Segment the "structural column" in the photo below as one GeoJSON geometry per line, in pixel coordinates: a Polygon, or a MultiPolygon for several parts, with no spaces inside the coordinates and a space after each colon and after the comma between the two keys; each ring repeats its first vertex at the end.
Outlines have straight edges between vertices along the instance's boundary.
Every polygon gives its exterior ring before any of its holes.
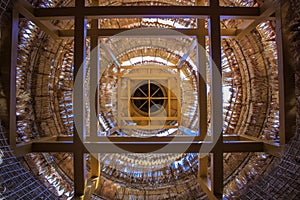
{"type": "Polygon", "coordinates": [[[74,129],[74,145],[76,149],[74,149],[74,195],[75,199],[84,199],[86,180],[86,163],[84,153],[83,141],[85,137],[86,126],[85,113],[85,95],[84,80],[86,76],[86,21],[84,16],[82,13],[84,6],[85,1],[80,0],[76,0],[75,7],[76,7],[75,24],[74,47],[74,79],[76,82],[78,87],[73,89],[74,94],[73,97],[73,109],[77,109],[76,114],[74,111],[74,119],[77,118],[74,129]]]}
{"type": "MultiPolygon", "coordinates": [[[[210,17],[209,31],[210,41],[210,56],[209,63],[210,61],[211,79],[211,122],[212,140],[215,145],[211,160],[211,189],[213,193],[218,199],[222,199],[223,189],[223,151],[222,147],[223,141],[222,129],[223,125],[223,110],[222,105],[223,101],[222,92],[222,76],[221,53],[221,48],[220,25],[220,14],[212,14],[210,17]]],[[[218,0],[210,0],[210,6],[218,13],[219,9],[220,9],[218,0]]]]}
{"type": "Polygon", "coordinates": [[[279,89],[279,101],[280,111],[279,109],[280,125],[279,131],[280,137],[280,144],[283,145],[287,143],[293,136],[295,132],[296,128],[296,107],[295,84],[295,70],[291,62],[292,54],[290,50],[290,43],[288,37],[289,34],[287,34],[288,30],[287,24],[285,20],[288,12],[288,2],[282,0],[278,6],[276,10],[276,39],[278,54],[278,67],[279,89]]]}
{"type": "Polygon", "coordinates": [[[9,18],[8,26],[4,28],[1,31],[2,42],[1,47],[1,59],[2,63],[1,66],[1,80],[2,78],[1,84],[2,84],[5,96],[1,100],[0,105],[4,111],[3,112],[4,116],[0,118],[4,119],[3,124],[7,129],[8,135],[8,139],[10,146],[14,149],[16,146],[16,72],[17,58],[18,38],[19,28],[18,30],[19,20],[19,14],[14,8],[10,17],[9,18]]]}

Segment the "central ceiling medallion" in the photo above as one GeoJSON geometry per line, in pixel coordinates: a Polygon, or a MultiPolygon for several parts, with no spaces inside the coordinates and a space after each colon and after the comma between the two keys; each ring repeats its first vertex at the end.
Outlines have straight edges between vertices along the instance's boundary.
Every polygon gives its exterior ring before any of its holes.
{"type": "Polygon", "coordinates": [[[163,67],[159,66],[134,66],[130,67],[120,67],[119,71],[118,86],[118,125],[123,131],[127,129],[156,130],[160,130],[174,128],[178,128],[180,125],[181,109],[180,102],[181,98],[180,83],[180,70],[174,66],[167,66],[163,67]]]}
{"type": "Polygon", "coordinates": [[[131,98],[131,104],[133,104],[134,109],[138,112],[143,116],[153,116],[161,111],[162,111],[166,104],[167,96],[166,92],[164,87],[158,83],[149,81],[145,81],[135,89],[133,96],[131,98]]]}

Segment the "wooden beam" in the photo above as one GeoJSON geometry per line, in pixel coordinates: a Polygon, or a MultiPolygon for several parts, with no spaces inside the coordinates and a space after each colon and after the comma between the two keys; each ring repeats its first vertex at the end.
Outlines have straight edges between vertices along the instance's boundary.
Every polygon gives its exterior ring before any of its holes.
{"type": "MultiPolygon", "coordinates": [[[[214,151],[211,157],[211,190],[216,198],[222,199],[223,191],[223,148],[222,150],[223,142],[223,136],[222,132],[223,124],[223,118],[222,114],[223,110],[222,81],[222,74],[221,51],[220,24],[220,17],[215,14],[210,16],[209,27],[210,53],[210,59],[211,81],[211,100],[211,132],[213,133],[212,138],[215,145],[214,151]]],[[[215,9],[219,9],[219,0],[211,0],[210,3],[211,7],[215,9]]]]}
{"type": "Polygon", "coordinates": [[[260,9],[256,7],[217,7],[217,8],[210,6],[134,6],[130,7],[124,6],[108,6],[104,7],[100,6],[93,7],[87,7],[79,9],[77,8],[68,8],[64,7],[58,8],[34,8],[34,15],[42,19],[54,19],[58,17],[59,19],[63,19],[78,15],[79,13],[85,16],[106,18],[137,17],[167,17],[174,18],[183,17],[187,18],[202,17],[206,17],[213,14],[219,15],[228,18],[235,18],[244,19],[255,18],[260,15],[260,9]]]}
{"type": "MultiPolygon", "coordinates": [[[[109,137],[102,136],[98,136],[94,142],[104,142],[108,140],[112,142],[152,142],[171,141],[176,141],[180,142],[191,141],[202,141],[200,136],[194,136],[196,137],[190,136],[173,136],[153,137],[137,137],[125,136],[127,137],[121,136],[107,136],[109,137]]],[[[224,135],[223,137],[224,141],[240,141],[241,139],[239,135],[233,134],[229,134],[231,135],[224,135]]],[[[73,136],[57,136],[56,139],[50,140],[53,141],[66,141],[73,142],[73,136]]],[[[86,141],[92,141],[90,137],[86,137],[86,141]]]]}
{"type": "Polygon", "coordinates": [[[82,199],[83,195],[84,196],[86,188],[86,160],[82,150],[81,152],[80,150],[73,153],[74,157],[74,195],[75,199],[82,199]]]}
{"type": "Polygon", "coordinates": [[[199,164],[197,165],[199,165],[198,168],[198,178],[207,178],[208,176],[208,154],[199,154],[198,157],[199,164]]]}
{"type": "Polygon", "coordinates": [[[11,28],[10,32],[11,36],[8,43],[10,43],[9,45],[8,58],[4,62],[8,62],[7,66],[8,68],[7,72],[9,72],[9,76],[8,74],[9,80],[6,82],[9,82],[8,99],[7,98],[9,105],[9,116],[8,128],[9,126],[8,139],[9,145],[14,149],[16,146],[16,136],[17,128],[16,107],[16,75],[17,62],[18,52],[18,44],[19,24],[19,20],[18,16],[19,14],[14,8],[13,10],[11,22],[11,28]]]}
{"type": "Polygon", "coordinates": [[[280,125],[279,129],[280,139],[280,144],[283,145],[289,142],[294,135],[296,128],[296,121],[297,109],[296,105],[295,84],[295,69],[293,61],[292,62],[293,55],[291,51],[289,39],[289,35],[290,31],[286,21],[286,15],[290,12],[289,9],[288,2],[281,1],[279,7],[276,12],[276,40],[278,55],[278,69],[279,91],[279,115],[280,125]]]}
{"type": "MultiPolygon", "coordinates": [[[[203,137],[199,136],[194,136],[196,137],[190,136],[169,136],[155,137],[157,136],[149,137],[139,137],[125,136],[127,137],[121,136],[110,136],[106,137],[104,136],[100,136],[96,138],[92,137],[87,137],[86,140],[88,142],[138,142],[189,142],[193,141],[194,142],[201,142],[203,137]]],[[[224,135],[223,139],[225,140],[223,141],[240,141],[240,136],[236,135],[224,135]]],[[[71,142],[73,141],[73,137],[72,136],[68,136],[64,137],[65,136],[59,136],[58,138],[57,136],[57,141],[67,141],[71,142]]]]}
{"type": "Polygon", "coordinates": [[[207,195],[210,200],[216,200],[218,199],[214,194],[211,189],[211,184],[210,180],[206,177],[198,177],[198,182],[201,188],[207,195]]]}
{"type": "MultiPolygon", "coordinates": [[[[74,199],[82,199],[85,193],[86,185],[86,160],[84,154],[85,150],[82,143],[85,139],[86,133],[85,105],[86,99],[84,82],[86,75],[86,20],[80,11],[75,18],[75,25],[74,48],[74,80],[76,80],[74,84],[73,106],[74,118],[74,141],[72,149],[74,158],[74,199]]],[[[80,0],[76,0],[75,4],[78,11],[82,10],[84,7],[85,1],[80,0]]]]}
{"type": "Polygon", "coordinates": [[[211,154],[211,176],[210,181],[211,179],[211,190],[214,195],[217,199],[222,199],[223,193],[223,173],[224,175],[223,169],[224,171],[223,164],[223,152],[218,149],[216,151],[211,154]]]}
{"type": "Polygon", "coordinates": [[[91,181],[95,181],[95,190],[98,186],[100,173],[100,164],[98,158],[98,154],[90,154],[91,162],[90,160],[91,164],[91,179],[94,179],[91,181]]]}
{"type": "Polygon", "coordinates": [[[17,0],[14,5],[15,7],[18,11],[21,14],[27,19],[31,21],[35,24],[43,31],[55,40],[56,40],[60,39],[58,35],[58,32],[54,26],[50,21],[42,21],[34,16],[33,11],[34,13],[34,7],[28,2],[24,0],[17,0]]]}
{"type": "MultiPolygon", "coordinates": [[[[197,59],[198,71],[198,79],[199,83],[198,88],[198,97],[199,117],[199,134],[202,140],[204,140],[207,136],[207,127],[208,123],[207,118],[207,89],[206,82],[207,84],[206,75],[206,68],[207,62],[205,46],[205,37],[201,35],[197,35],[198,46],[197,50],[197,54],[198,60],[197,59]]],[[[202,29],[205,28],[205,21],[202,19],[198,19],[198,29],[202,29]]]]}
{"type": "MultiPolygon", "coordinates": [[[[207,128],[208,122],[207,117],[207,88],[206,84],[207,82],[206,77],[206,73],[207,69],[206,68],[207,64],[206,51],[206,43],[205,38],[206,34],[208,37],[208,29],[205,28],[205,20],[203,19],[197,19],[197,30],[199,31],[204,29],[206,33],[205,36],[201,35],[200,34],[196,35],[198,43],[197,53],[198,77],[198,96],[199,118],[199,133],[201,140],[207,140],[207,128]]],[[[197,175],[203,176],[205,173],[207,177],[208,169],[208,157],[201,159],[200,160],[201,154],[199,154],[199,174],[197,175]],[[204,167],[200,166],[205,166],[205,169],[204,167]]],[[[197,0],[196,3],[197,6],[205,6],[205,1],[203,0],[197,0]]]]}
{"type": "Polygon", "coordinates": [[[270,154],[276,157],[280,157],[280,156],[282,152],[283,146],[280,146],[280,145],[279,141],[271,141],[265,140],[250,136],[246,135],[240,135],[240,140],[247,141],[255,142],[260,143],[262,143],[263,147],[262,153],[263,152],[265,152],[270,154]]]}
{"type": "MultiPolygon", "coordinates": [[[[100,66],[99,59],[100,54],[99,50],[98,41],[99,39],[97,35],[92,35],[90,38],[90,65],[89,78],[90,84],[89,91],[90,95],[89,96],[90,108],[89,117],[90,117],[89,121],[90,125],[89,124],[90,131],[89,129],[90,136],[95,137],[97,137],[98,133],[98,117],[99,103],[100,101],[99,96],[99,92],[98,94],[99,89],[98,87],[100,66]]],[[[98,29],[99,23],[98,24],[99,19],[93,19],[91,22],[91,28],[94,29],[98,29]]],[[[93,3],[97,2],[96,6],[97,4],[98,6],[98,0],[92,0],[93,3]]]]}
{"type": "Polygon", "coordinates": [[[264,144],[263,142],[255,141],[224,141],[223,146],[222,144],[223,150],[223,152],[229,153],[236,152],[264,152],[264,144]]]}
{"type": "Polygon", "coordinates": [[[260,13],[261,13],[259,17],[254,20],[251,24],[237,35],[237,38],[241,38],[248,34],[249,33],[254,29],[255,29],[257,25],[258,25],[265,20],[266,20],[275,12],[276,8],[271,1],[267,0],[260,9],[260,13]]]}
{"type": "Polygon", "coordinates": [[[68,141],[73,142],[73,136],[57,136],[57,141],[68,141]]]}
{"type": "MultiPolygon", "coordinates": [[[[114,36],[125,31],[132,30],[130,29],[94,29],[92,28],[87,30],[87,36],[92,36],[96,35],[100,37],[109,37],[114,36]]],[[[202,30],[194,29],[171,29],[173,30],[181,33],[185,35],[194,36],[198,35],[201,36],[208,36],[208,30],[206,29],[200,29],[202,30]]],[[[243,29],[229,28],[227,29],[221,29],[221,34],[222,38],[233,38],[237,36],[242,30],[243,29]]],[[[68,30],[58,30],[58,36],[62,38],[67,38],[74,37],[74,31],[75,30],[72,29],[68,30]]],[[[166,35],[164,36],[159,36],[162,37],[172,37],[167,35],[166,35]]],[[[136,37],[133,35],[129,35],[131,36],[125,36],[128,37],[136,37]]]]}
{"type": "MultiPolygon", "coordinates": [[[[70,141],[64,141],[56,142],[52,141],[44,142],[33,142],[31,152],[79,152],[82,148],[84,153],[90,153],[89,150],[93,153],[124,153],[128,152],[139,153],[150,153],[155,151],[158,153],[199,153],[200,148],[207,149],[212,149],[207,152],[203,153],[220,153],[218,147],[214,147],[211,142],[187,141],[173,140],[175,141],[153,141],[137,140],[133,142],[129,142],[125,140],[125,142],[120,142],[116,140],[108,141],[107,140],[103,142],[92,141],[85,143],[85,147],[76,144],[70,141]]],[[[265,150],[263,142],[249,141],[224,141],[222,152],[262,152],[265,150]]]]}
{"type": "Polygon", "coordinates": [[[44,137],[39,139],[35,139],[31,141],[26,143],[22,143],[16,144],[16,146],[13,150],[15,155],[17,156],[15,157],[20,157],[32,152],[32,144],[38,142],[45,142],[54,141],[52,142],[56,141],[57,136],[52,136],[48,137],[44,137]]]}
{"type": "MultiPolygon", "coordinates": [[[[179,118],[175,117],[122,117],[122,120],[129,120],[133,121],[138,120],[148,120],[146,121],[152,120],[150,121],[155,120],[176,120],[179,118]]],[[[133,99],[132,97],[131,99],[133,99]]]]}
{"type": "Polygon", "coordinates": [[[71,153],[75,151],[73,150],[76,150],[77,146],[75,146],[73,142],[67,141],[61,141],[59,142],[33,142],[31,145],[31,152],[67,152],[71,153]]]}

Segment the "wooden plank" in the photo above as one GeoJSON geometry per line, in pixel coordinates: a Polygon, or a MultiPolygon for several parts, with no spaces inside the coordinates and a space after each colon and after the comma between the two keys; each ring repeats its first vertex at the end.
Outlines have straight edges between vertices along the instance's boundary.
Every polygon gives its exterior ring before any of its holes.
{"type": "Polygon", "coordinates": [[[180,82],[181,81],[180,72],[181,69],[178,68],[177,71],[177,80],[176,78],[177,84],[176,92],[177,94],[176,93],[177,101],[177,113],[178,121],[177,119],[178,125],[179,128],[181,125],[181,104],[182,106],[181,92],[180,88],[182,88],[180,82]]]}
{"type": "MultiPolygon", "coordinates": [[[[197,59],[198,71],[198,78],[199,82],[198,87],[198,96],[199,116],[199,134],[203,140],[206,138],[207,134],[207,97],[206,76],[206,63],[207,63],[205,47],[205,37],[201,36],[202,35],[197,35],[198,46],[197,50],[197,54],[198,60],[197,59]]],[[[201,19],[198,19],[198,29],[203,29],[205,26],[205,21],[201,19]]]]}
{"type": "Polygon", "coordinates": [[[117,85],[118,83],[117,90],[118,91],[117,96],[118,100],[117,105],[118,103],[117,113],[118,117],[117,118],[117,126],[121,127],[120,126],[122,125],[121,120],[121,112],[124,112],[121,109],[121,99],[120,101],[121,97],[121,79],[122,81],[121,77],[122,77],[120,73],[120,68],[118,68],[118,76],[117,85]]]}
{"type": "Polygon", "coordinates": [[[73,153],[74,159],[74,195],[75,199],[81,199],[85,193],[86,185],[86,160],[84,157],[84,148],[81,140],[85,140],[86,130],[85,107],[86,96],[84,89],[84,82],[86,75],[86,20],[80,11],[84,8],[85,1],[77,0],[75,4],[78,14],[75,18],[75,25],[74,48],[74,80],[76,80],[74,85],[73,106],[74,117],[75,121],[74,126],[74,144],[70,147],[72,147],[71,151],[76,151],[73,153]]]}
{"type": "Polygon", "coordinates": [[[264,152],[264,144],[263,142],[255,141],[224,141],[222,147],[223,148],[223,152],[229,153],[236,152],[264,152]]]}
{"type": "MultiPolygon", "coordinates": [[[[125,31],[132,30],[130,29],[88,29],[87,32],[87,36],[91,36],[96,35],[100,37],[109,37],[113,36],[118,37],[116,35],[121,33],[125,31]]],[[[204,28],[205,29],[198,30],[200,29],[170,29],[176,31],[185,35],[194,36],[198,35],[199,36],[208,36],[208,30],[204,28]]],[[[221,29],[221,34],[222,38],[232,38],[237,37],[238,33],[242,32],[242,29],[230,28],[226,29],[221,29]]],[[[72,29],[70,30],[58,30],[58,36],[63,38],[67,38],[74,37],[74,30],[72,29]]],[[[159,37],[175,37],[172,35],[162,35],[159,37]]],[[[130,35],[127,37],[135,37],[134,35],[130,35]]],[[[148,37],[145,34],[144,37],[148,37]]],[[[148,36],[152,36],[154,35],[150,35],[148,36]]],[[[123,36],[118,36],[121,37],[123,36]]]]}
{"type": "Polygon", "coordinates": [[[218,199],[214,194],[211,189],[211,184],[210,180],[206,177],[198,177],[198,183],[199,183],[201,188],[207,195],[210,200],[216,200],[218,199]]]}
{"type": "Polygon", "coordinates": [[[178,118],[176,117],[158,117],[152,116],[154,117],[149,118],[151,117],[122,117],[122,120],[178,120],[178,118]]]}
{"type": "Polygon", "coordinates": [[[8,77],[9,77],[9,93],[8,97],[9,107],[9,132],[8,139],[9,145],[13,148],[17,147],[16,146],[16,136],[17,128],[16,107],[16,76],[17,59],[18,55],[18,47],[19,19],[18,17],[19,13],[14,9],[13,9],[11,25],[11,37],[9,41],[10,43],[10,54],[7,55],[11,58],[6,60],[11,63],[8,64],[10,73],[8,77]]]}
{"type": "Polygon", "coordinates": [[[246,141],[259,142],[263,144],[263,151],[272,155],[276,157],[280,157],[283,147],[282,145],[281,147],[279,141],[273,141],[265,140],[250,136],[246,135],[240,135],[240,140],[246,141]]]}
{"type": "MultiPolygon", "coordinates": [[[[102,136],[101,137],[97,137],[95,140],[91,140],[92,138],[87,137],[87,141],[100,142],[110,141],[111,142],[192,142],[190,141],[197,142],[201,142],[201,136],[194,136],[196,137],[190,136],[162,136],[144,137],[120,136],[110,136],[106,137],[102,136]]],[[[240,142],[239,141],[239,136],[233,135],[228,135],[224,137],[224,141],[240,142]]]]}
{"type": "Polygon", "coordinates": [[[202,154],[197,155],[199,156],[198,159],[199,163],[198,172],[198,178],[207,178],[208,176],[208,154],[205,154],[207,155],[200,153],[202,154]]]}
{"type": "Polygon", "coordinates": [[[177,75],[178,74],[174,74],[160,73],[153,73],[148,75],[134,74],[124,74],[122,77],[122,78],[129,77],[132,79],[139,80],[151,79],[151,80],[155,79],[156,80],[165,80],[170,77],[176,77],[177,75]]]}
{"type": "MultiPolygon", "coordinates": [[[[103,140],[99,139],[100,142],[96,141],[92,141],[85,143],[86,148],[70,141],[64,141],[56,142],[52,141],[44,142],[33,142],[31,152],[80,152],[82,148],[84,153],[91,153],[87,150],[92,150],[91,154],[92,153],[124,153],[128,152],[139,153],[149,153],[157,150],[160,153],[199,153],[200,148],[207,149],[212,149],[207,152],[203,153],[211,153],[215,154],[220,152],[218,150],[215,146],[213,149],[213,143],[211,142],[196,141],[184,139],[183,140],[177,139],[171,140],[164,139],[160,141],[153,139],[153,141],[145,139],[140,138],[133,140],[134,142],[124,139],[126,138],[118,139],[114,139],[110,138],[111,141],[102,139],[103,140]]],[[[264,152],[264,142],[247,141],[225,141],[223,145],[223,152],[264,152]]]]}
{"type": "Polygon", "coordinates": [[[86,188],[86,161],[85,156],[82,151],[77,151],[73,153],[74,157],[74,195],[75,199],[82,199],[83,195],[84,196],[86,188]]]}
{"type": "MultiPolygon", "coordinates": [[[[127,94],[127,99],[128,97],[127,102],[127,115],[130,119],[131,113],[130,114],[131,105],[131,83],[130,85],[131,81],[129,78],[127,81],[127,91],[128,89],[127,94]]],[[[121,114],[123,114],[122,112],[121,114]]]]}
{"type": "MultiPolygon", "coordinates": [[[[119,68],[124,69],[160,69],[161,67],[162,66],[148,65],[150,66],[146,65],[138,65],[134,66],[122,66],[119,68]]],[[[163,66],[164,68],[169,69],[177,69],[177,66],[163,66]]]]}
{"type": "MultiPolygon", "coordinates": [[[[171,91],[170,87],[171,89],[170,79],[168,79],[167,86],[168,84],[167,88],[168,86],[167,91],[167,98],[168,102],[167,107],[168,105],[167,110],[168,113],[167,114],[168,118],[167,116],[168,120],[169,118],[173,118],[171,116],[171,91]]],[[[174,120],[178,119],[177,118],[176,116],[174,120]]]]}
{"type": "Polygon", "coordinates": [[[38,139],[34,139],[31,141],[26,143],[22,143],[16,144],[16,146],[13,150],[15,155],[18,157],[24,156],[25,155],[31,152],[32,152],[32,144],[38,142],[43,142],[54,141],[52,142],[56,141],[57,136],[49,136],[51,137],[46,137],[38,139]]]}
{"type": "Polygon", "coordinates": [[[223,169],[224,171],[223,164],[223,152],[217,149],[217,150],[212,153],[214,154],[211,154],[211,176],[211,190],[214,195],[217,199],[222,199],[223,193],[223,169]]]}
{"type": "MultiPolygon", "coordinates": [[[[211,81],[211,100],[211,132],[213,133],[212,137],[215,144],[214,151],[211,157],[211,190],[215,197],[222,200],[223,190],[223,148],[222,150],[223,142],[222,128],[223,126],[223,119],[222,112],[223,114],[222,79],[221,49],[220,26],[220,17],[217,15],[211,15],[210,18],[209,30],[210,50],[210,59],[211,81]]],[[[219,5],[219,0],[211,0],[209,5],[213,8],[218,9],[219,5]]]]}
{"type": "MultiPolygon", "coordinates": [[[[143,130],[147,129],[146,130],[150,129],[148,130],[155,129],[165,129],[178,128],[178,126],[176,125],[150,125],[146,126],[138,125],[127,125],[125,126],[120,126],[120,129],[145,129],[143,130]]],[[[149,104],[148,104],[149,106],[151,105],[149,104]]]]}
{"type": "Polygon", "coordinates": [[[76,149],[74,143],[70,141],[62,141],[60,142],[33,142],[31,145],[31,152],[69,152],[71,153],[76,149]]]}
{"type": "MultiPolygon", "coordinates": [[[[141,141],[151,141],[153,142],[158,141],[156,142],[165,141],[170,141],[174,139],[182,142],[185,141],[191,141],[192,138],[194,142],[195,141],[202,141],[201,136],[194,136],[196,137],[190,136],[159,136],[143,138],[143,137],[122,136],[98,136],[95,141],[105,141],[101,139],[103,138],[108,139],[114,141],[122,141],[122,142],[126,141],[130,142],[141,141]]],[[[240,141],[241,139],[239,135],[231,134],[229,135],[224,135],[223,138],[224,141],[240,141]]],[[[56,141],[68,141],[72,142],[73,140],[73,136],[57,136],[56,139],[56,141]]],[[[91,137],[87,137],[86,140],[87,141],[91,141],[91,137]]],[[[115,131],[119,128],[115,126],[114,131],[115,131]]]]}
{"type": "Polygon", "coordinates": [[[280,139],[280,144],[283,145],[289,142],[294,135],[296,128],[296,117],[297,109],[296,105],[295,84],[295,71],[293,62],[291,58],[293,57],[290,46],[289,37],[290,30],[286,22],[286,16],[289,11],[288,1],[284,3],[283,4],[283,0],[276,12],[276,40],[278,55],[278,70],[279,92],[279,119],[280,125],[279,129],[280,139]]]}
{"type": "MultiPolygon", "coordinates": [[[[90,110],[90,121],[89,119],[90,124],[90,128],[89,132],[91,136],[96,138],[98,135],[98,117],[99,105],[100,99],[98,91],[99,73],[100,69],[99,56],[100,54],[98,46],[98,36],[93,34],[90,38],[90,74],[89,78],[90,84],[89,88],[90,96],[89,94],[90,110]]],[[[93,19],[91,22],[91,28],[93,29],[97,29],[99,24],[97,19],[93,19]]]]}
{"type": "Polygon", "coordinates": [[[124,6],[108,6],[104,7],[99,6],[95,7],[86,7],[79,10],[75,8],[68,8],[64,7],[56,8],[34,8],[34,15],[42,19],[54,19],[58,17],[61,19],[69,18],[76,15],[81,14],[85,16],[89,16],[106,18],[133,17],[167,17],[174,18],[183,17],[187,18],[200,17],[206,17],[213,14],[219,15],[223,16],[227,18],[233,18],[237,17],[241,19],[245,19],[254,18],[260,15],[260,9],[256,7],[218,7],[217,9],[211,6],[134,6],[130,7],[124,6]]]}
{"type": "MultiPolygon", "coordinates": [[[[32,152],[64,152],[87,153],[126,153],[130,152],[135,153],[150,153],[156,151],[159,153],[178,153],[191,152],[195,153],[200,151],[201,146],[205,146],[207,148],[213,144],[207,142],[206,143],[194,142],[190,143],[182,142],[158,142],[160,143],[154,142],[89,142],[84,145],[88,148],[83,148],[83,152],[80,151],[81,147],[71,142],[37,142],[32,144],[32,152]]],[[[77,177],[82,180],[80,176],[77,177]]]]}
{"type": "Polygon", "coordinates": [[[71,141],[72,143],[73,139],[73,136],[57,136],[57,139],[55,140],[60,141],[71,141]]]}

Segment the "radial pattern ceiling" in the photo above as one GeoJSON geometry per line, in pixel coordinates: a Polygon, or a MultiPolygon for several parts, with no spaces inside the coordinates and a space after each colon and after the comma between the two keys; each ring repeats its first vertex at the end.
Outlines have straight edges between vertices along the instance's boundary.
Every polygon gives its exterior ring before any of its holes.
{"type": "MultiPolygon", "coordinates": [[[[178,36],[177,38],[148,38],[132,39],[124,37],[99,38],[99,42],[105,45],[104,49],[100,44],[100,55],[101,75],[99,79],[97,105],[99,112],[98,135],[127,136],[199,136],[199,123],[198,92],[199,74],[197,70],[197,52],[189,49],[196,40],[195,37],[178,36]],[[124,109],[135,119],[127,120],[127,115],[121,115],[118,111],[124,109]],[[139,76],[148,73],[154,75],[147,79],[139,76]],[[164,113],[165,120],[161,120],[161,113],[164,113]],[[188,51],[187,58],[182,59],[188,51]]],[[[19,37],[17,75],[17,142],[27,142],[33,139],[52,135],[69,136],[73,134],[74,121],[72,104],[74,40],[69,38],[57,42],[49,37],[30,21],[22,20],[20,24],[21,31],[19,37]]],[[[274,23],[272,20],[261,23],[249,34],[240,39],[222,38],[223,106],[223,134],[243,134],[266,140],[274,140],[279,139],[278,131],[279,121],[277,55],[274,23]]],[[[94,198],[100,197],[111,199],[143,199],[146,195],[150,199],[182,199],[187,196],[196,199],[207,198],[197,182],[198,164],[198,155],[193,153],[177,154],[127,154],[99,154],[101,174],[101,181],[94,198]]],[[[68,153],[27,154],[25,161],[44,182],[54,188],[59,196],[70,199],[73,195],[73,182],[74,172],[72,168],[73,156],[68,153]]],[[[274,158],[266,153],[225,153],[224,158],[224,167],[225,197],[231,197],[259,174],[263,173],[274,158]]],[[[197,28],[198,19],[190,18],[112,18],[99,20],[100,29],[153,27],[193,29],[197,28]]],[[[141,1],[121,0],[119,1],[101,1],[103,5],[120,5],[124,6],[143,5],[195,5],[195,1],[141,1]]],[[[32,1],[33,5],[39,7],[72,6],[74,1],[32,1]]],[[[262,2],[231,0],[222,0],[222,6],[257,6],[262,2]]],[[[222,19],[221,24],[222,29],[230,29],[239,27],[247,22],[243,20],[222,19]]],[[[74,27],[73,20],[52,20],[53,26],[66,30],[74,27]]],[[[208,110],[208,128],[210,125],[210,85],[209,66],[206,67],[208,110]]],[[[209,39],[206,39],[205,51],[209,53],[209,39]]],[[[86,41],[88,48],[91,42],[89,38],[86,41]]],[[[92,21],[88,21],[88,27],[92,26],[92,21]]],[[[87,49],[88,57],[92,53],[87,49]]],[[[87,104],[87,111],[91,107],[87,104]]],[[[86,4],[93,3],[87,0],[86,4]]],[[[88,165],[90,161],[87,155],[88,165]]]]}

